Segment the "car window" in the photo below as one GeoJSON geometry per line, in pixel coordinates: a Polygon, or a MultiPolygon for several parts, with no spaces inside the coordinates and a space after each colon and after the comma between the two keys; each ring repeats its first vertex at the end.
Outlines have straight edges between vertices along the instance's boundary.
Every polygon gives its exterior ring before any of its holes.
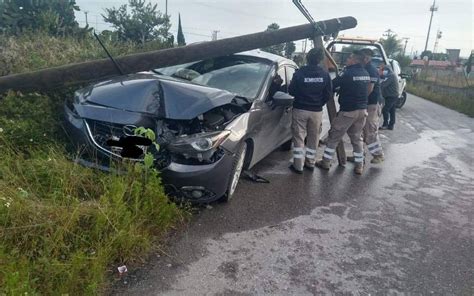
{"type": "Polygon", "coordinates": [[[281,86],[279,90],[287,93],[288,92],[288,88],[286,74],[285,67],[280,67],[277,72],[277,76],[278,74],[282,80],[281,86]]]}
{"type": "Polygon", "coordinates": [[[291,66],[286,66],[285,69],[286,67],[286,72],[287,82],[288,86],[289,86],[292,80],[293,76],[294,72],[295,73],[296,70],[297,69],[291,66]]]}
{"type": "Polygon", "coordinates": [[[257,59],[253,59],[249,57],[235,55],[205,60],[193,63],[157,69],[156,71],[165,75],[187,80],[199,84],[229,91],[246,98],[253,99],[257,97],[268,74],[271,68],[271,63],[266,63],[257,59]]]}

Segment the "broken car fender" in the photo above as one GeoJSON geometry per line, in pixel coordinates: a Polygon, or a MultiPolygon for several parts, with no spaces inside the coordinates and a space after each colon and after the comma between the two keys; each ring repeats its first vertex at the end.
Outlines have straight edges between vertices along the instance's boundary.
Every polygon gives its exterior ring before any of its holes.
{"type": "Polygon", "coordinates": [[[222,143],[220,147],[232,153],[235,153],[239,144],[240,144],[246,135],[248,139],[248,129],[249,119],[250,113],[243,113],[226,126],[226,130],[228,130],[231,132],[227,139],[222,143]]]}

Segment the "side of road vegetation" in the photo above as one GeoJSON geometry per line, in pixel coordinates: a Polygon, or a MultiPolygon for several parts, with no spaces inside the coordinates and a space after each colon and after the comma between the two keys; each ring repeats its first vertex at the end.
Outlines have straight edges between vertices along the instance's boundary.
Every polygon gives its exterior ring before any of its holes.
{"type": "Polygon", "coordinates": [[[452,88],[439,86],[424,82],[416,82],[410,81],[407,85],[407,91],[411,93],[429,100],[472,117],[474,117],[474,86],[463,88],[452,88]]]}
{"type": "MultiPolygon", "coordinates": [[[[0,76],[19,73],[78,62],[81,62],[108,57],[97,41],[93,37],[89,37],[80,39],[73,37],[64,37],[60,38],[41,33],[34,34],[25,34],[21,36],[10,37],[0,35],[0,76]]],[[[155,41],[148,42],[143,45],[136,45],[135,43],[123,41],[119,42],[110,40],[102,36],[101,38],[107,48],[113,57],[134,53],[161,49],[165,47],[161,42],[155,41]]]]}
{"type": "MultiPolygon", "coordinates": [[[[158,172],[143,165],[128,165],[126,174],[108,174],[85,168],[73,162],[65,148],[68,143],[61,129],[61,115],[65,94],[21,94],[12,92],[0,98],[0,294],[13,295],[33,295],[66,294],[81,295],[100,294],[106,290],[110,278],[118,273],[117,267],[125,264],[129,266],[140,260],[171,230],[179,226],[188,216],[187,212],[169,201],[163,190],[158,172]]],[[[79,40],[36,35],[2,39],[0,53],[0,68],[3,75],[102,57],[103,53],[94,40],[79,40]]],[[[106,44],[114,54],[122,54],[148,49],[125,43],[117,44],[106,44]]]]}

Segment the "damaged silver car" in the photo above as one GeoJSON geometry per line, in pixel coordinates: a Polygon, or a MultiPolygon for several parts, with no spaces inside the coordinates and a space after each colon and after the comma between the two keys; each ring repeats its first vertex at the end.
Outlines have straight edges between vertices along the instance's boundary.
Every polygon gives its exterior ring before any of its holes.
{"type": "Polygon", "coordinates": [[[242,170],[250,168],[278,147],[283,146],[289,150],[291,143],[291,108],[293,99],[288,93],[287,87],[297,67],[294,62],[279,56],[259,51],[253,51],[158,69],[149,72],[125,75],[89,86],[76,92],[73,98],[65,104],[67,131],[76,147],[81,151],[77,160],[81,164],[109,171],[110,160],[123,158],[122,147],[110,146],[110,141],[133,135],[133,131],[138,127],[151,128],[155,133],[159,148],[141,146],[143,152],[134,159],[141,162],[146,151],[153,153],[155,159],[154,165],[159,171],[168,194],[195,202],[209,202],[219,199],[229,200],[234,194],[242,170]]]}

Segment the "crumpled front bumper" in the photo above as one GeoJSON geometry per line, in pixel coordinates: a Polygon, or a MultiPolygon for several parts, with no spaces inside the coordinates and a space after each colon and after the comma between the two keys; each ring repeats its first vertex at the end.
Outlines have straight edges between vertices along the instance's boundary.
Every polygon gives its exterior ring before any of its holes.
{"type": "MultiPolygon", "coordinates": [[[[230,152],[225,152],[222,157],[213,163],[209,164],[196,165],[182,164],[171,161],[168,166],[160,170],[161,178],[167,192],[171,195],[180,199],[188,200],[192,202],[201,203],[211,202],[218,199],[226,193],[232,166],[233,156],[230,152]]],[[[106,171],[112,171],[109,166],[110,160],[113,156],[104,149],[95,144],[89,135],[84,119],[75,114],[65,105],[65,129],[73,145],[78,152],[76,160],[81,165],[106,171]]]]}

